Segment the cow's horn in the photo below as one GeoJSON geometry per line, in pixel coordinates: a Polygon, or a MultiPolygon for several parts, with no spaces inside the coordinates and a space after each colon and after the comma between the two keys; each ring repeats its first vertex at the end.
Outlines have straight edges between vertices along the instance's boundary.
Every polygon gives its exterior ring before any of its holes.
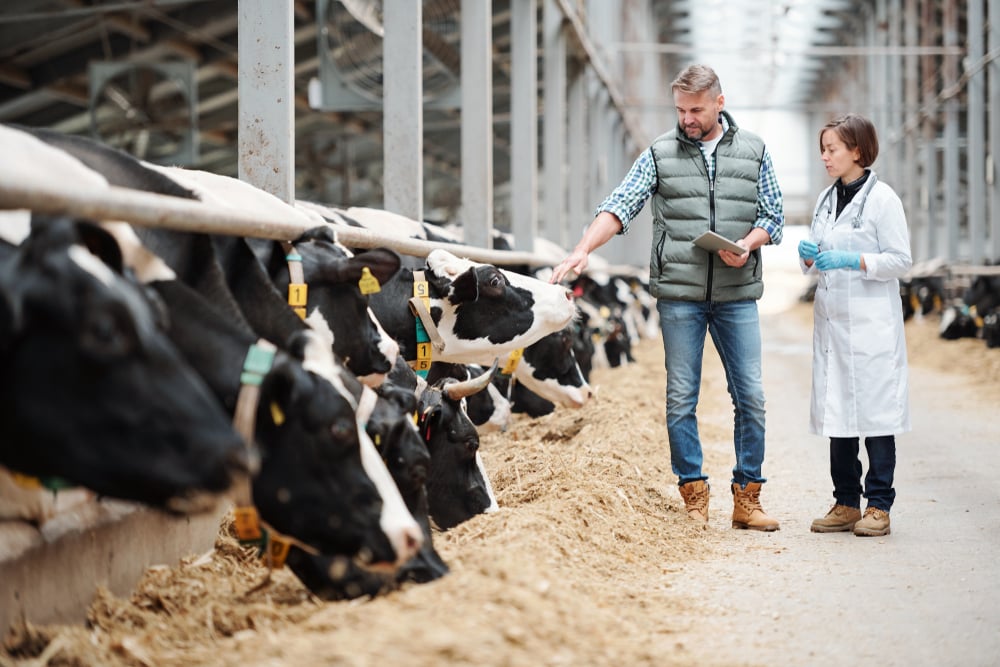
{"type": "Polygon", "coordinates": [[[442,388],[443,393],[451,400],[459,400],[480,392],[488,386],[499,365],[499,358],[496,358],[491,369],[485,372],[478,377],[463,381],[449,383],[442,388]]]}

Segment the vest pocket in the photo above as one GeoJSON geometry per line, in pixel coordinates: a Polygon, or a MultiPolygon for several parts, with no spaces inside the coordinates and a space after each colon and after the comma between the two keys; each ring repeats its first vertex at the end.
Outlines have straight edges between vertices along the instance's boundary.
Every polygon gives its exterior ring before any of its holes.
{"type": "Polygon", "coordinates": [[[663,268],[662,264],[663,258],[663,249],[666,239],[665,231],[657,229],[654,233],[654,241],[652,251],[651,266],[655,271],[655,275],[658,276],[662,274],[663,268]]]}

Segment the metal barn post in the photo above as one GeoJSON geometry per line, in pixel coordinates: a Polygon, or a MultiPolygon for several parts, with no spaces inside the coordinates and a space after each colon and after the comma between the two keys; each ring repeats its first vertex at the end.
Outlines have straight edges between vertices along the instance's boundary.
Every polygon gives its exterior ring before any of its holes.
{"type": "Polygon", "coordinates": [[[239,0],[238,9],[238,107],[239,178],[290,203],[295,199],[294,184],[295,161],[294,156],[294,30],[292,0],[239,0]]]}
{"type": "Polygon", "coordinates": [[[493,184],[493,146],[494,140],[493,123],[492,64],[492,3],[479,0],[462,0],[461,12],[461,218],[464,225],[465,242],[470,245],[492,248],[492,234],[494,223],[493,184]]]}
{"type": "Polygon", "coordinates": [[[383,42],[384,84],[383,107],[383,153],[384,209],[416,220],[423,220],[423,98],[422,75],[422,3],[409,0],[384,0],[383,15],[385,37],[383,42]]]}
{"type": "Polygon", "coordinates": [[[511,153],[511,229],[515,239],[515,249],[521,251],[532,251],[537,232],[537,86],[537,4],[535,0],[512,0],[511,5],[511,153]]]}

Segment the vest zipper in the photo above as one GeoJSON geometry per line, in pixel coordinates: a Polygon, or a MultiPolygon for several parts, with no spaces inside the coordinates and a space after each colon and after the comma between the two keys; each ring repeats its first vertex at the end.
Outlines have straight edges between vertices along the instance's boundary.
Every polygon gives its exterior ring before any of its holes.
{"type": "MultiPolygon", "coordinates": [[[[710,230],[715,231],[716,223],[715,181],[714,175],[709,177],[710,215],[710,230]]],[[[706,301],[711,301],[713,282],[715,253],[710,251],[708,259],[708,273],[706,286],[707,286],[705,298],[706,301]]],[[[716,173],[719,166],[716,161],[716,173]]],[[[708,166],[706,161],[706,172],[708,166]]]]}

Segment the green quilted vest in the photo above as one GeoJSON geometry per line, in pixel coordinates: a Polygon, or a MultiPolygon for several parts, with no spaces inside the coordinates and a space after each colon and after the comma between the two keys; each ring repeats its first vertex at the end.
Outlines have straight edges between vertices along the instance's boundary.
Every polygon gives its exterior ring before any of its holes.
{"type": "Polygon", "coordinates": [[[735,301],[761,298],[763,290],[760,250],[754,250],[742,268],[729,267],[716,255],[696,246],[691,242],[704,231],[713,230],[733,240],[744,238],[757,218],[757,183],[763,157],[764,143],[758,136],[739,128],[724,110],[729,128],[716,147],[716,170],[714,187],[709,181],[707,167],[699,146],[676,128],[657,138],[651,147],[657,173],[658,185],[650,203],[654,222],[650,269],[651,294],[658,298],[693,301],[735,301]]]}

